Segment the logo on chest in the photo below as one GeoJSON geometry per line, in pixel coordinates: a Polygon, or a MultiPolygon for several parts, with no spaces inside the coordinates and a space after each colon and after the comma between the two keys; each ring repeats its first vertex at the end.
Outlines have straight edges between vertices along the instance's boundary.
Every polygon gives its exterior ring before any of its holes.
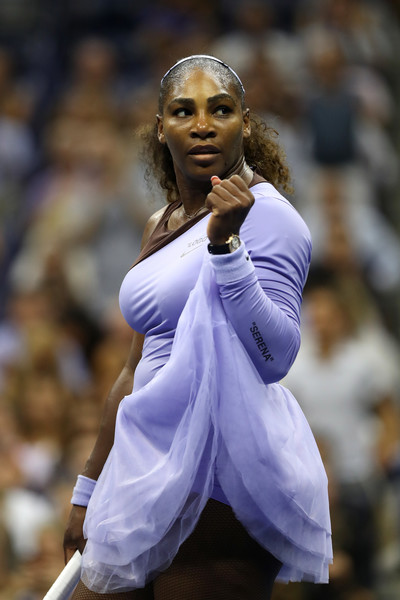
{"type": "Polygon", "coordinates": [[[208,240],[207,236],[202,236],[190,241],[186,244],[185,248],[182,253],[181,252],[180,258],[182,258],[188,254],[201,247],[208,240]]]}

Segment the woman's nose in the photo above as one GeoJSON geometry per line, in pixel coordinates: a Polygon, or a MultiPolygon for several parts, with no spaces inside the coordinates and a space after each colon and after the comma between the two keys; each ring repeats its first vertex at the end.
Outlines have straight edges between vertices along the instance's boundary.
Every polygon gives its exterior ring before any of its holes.
{"type": "Polygon", "coordinates": [[[199,113],[195,118],[193,122],[193,127],[191,133],[192,137],[202,137],[200,138],[215,137],[215,130],[210,118],[205,113],[199,113]]]}

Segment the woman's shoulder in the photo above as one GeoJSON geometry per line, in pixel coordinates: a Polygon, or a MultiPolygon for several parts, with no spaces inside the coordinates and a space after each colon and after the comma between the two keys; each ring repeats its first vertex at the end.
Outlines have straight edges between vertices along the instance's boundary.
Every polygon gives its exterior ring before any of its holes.
{"type": "Polygon", "coordinates": [[[169,204],[159,209],[150,216],[147,222],[143,231],[142,241],[141,246],[143,248],[157,227],[163,220],[166,215],[171,209],[171,204],[169,204]]]}
{"type": "Polygon", "coordinates": [[[278,256],[280,261],[284,261],[285,268],[289,262],[304,266],[304,272],[311,259],[312,243],[310,231],[302,217],[289,201],[271,184],[262,182],[251,188],[255,201],[241,229],[241,235],[252,257],[268,257],[276,262],[278,256]]]}
{"type": "MultiPolygon", "coordinates": [[[[254,196],[256,200],[278,200],[288,206],[294,207],[289,200],[279,192],[277,188],[272,184],[264,180],[262,180],[253,185],[250,189],[254,196]]],[[[274,203],[269,205],[272,206],[279,206],[274,203]]],[[[260,202],[257,203],[260,205],[260,202]]]]}
{"type": "Polygon", "coordinates": [[[250,212],[252,218],[265,224],[269,223],[273,227],[283,228],[292,227],[300,229],[303,233],[308,232],[308,228],[303,218],[292,203],[284,196],[270,183],[263,181],[253,186],[251,190],[255,198],[255,202],[250,212]]]}

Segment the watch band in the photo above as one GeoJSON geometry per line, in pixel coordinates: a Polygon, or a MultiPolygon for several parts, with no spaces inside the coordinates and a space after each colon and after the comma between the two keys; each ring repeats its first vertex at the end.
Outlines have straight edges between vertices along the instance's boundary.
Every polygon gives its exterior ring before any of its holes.
{"type": "Polygon", "coordinates": [[[217,255],[229,254],[236,250],[240,246],[241,242],[239,236],[235,234],[232,234],[227,241],[223,244],[218,245],[214,245],[210,243],[208,245],[208,251],[210,254],[217,255]]]}

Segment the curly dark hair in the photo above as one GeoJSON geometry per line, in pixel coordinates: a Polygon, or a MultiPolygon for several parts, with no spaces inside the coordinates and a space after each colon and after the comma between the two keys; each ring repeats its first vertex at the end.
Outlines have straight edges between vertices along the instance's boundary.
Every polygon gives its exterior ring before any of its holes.
{"type": "MultiPolygon", "coordinates": [[[[251,125],[251,134],[249,138],[244,139],[244,154],[246,162],[260,175],[275,186],[290,194],[293,192],[290,182],[290,176],[285,154],[276,139],[278,135],[276,131],[268,126],[260,116],[251,113],[250,119],[251,125]]],[[[145,179],[150,184],[154,181],[166,192],[168,203],[177,200],[179,196],[171,153],[166,145],[159,142],[157,124],[144,126],[140,133],[142,148],[141,157],[146,166],[145,179]]],[[[165,98],[175,82],[188,73],[192,69],[197,67],[215,73],[225,83],[232,85],[241,102],[244,110],[244,89],[236,73],[219,60],[211,57],[197,56],[179,62],[169,70],[162,80],[159,99],[159,110],[162,115],[165,98]]]]}

